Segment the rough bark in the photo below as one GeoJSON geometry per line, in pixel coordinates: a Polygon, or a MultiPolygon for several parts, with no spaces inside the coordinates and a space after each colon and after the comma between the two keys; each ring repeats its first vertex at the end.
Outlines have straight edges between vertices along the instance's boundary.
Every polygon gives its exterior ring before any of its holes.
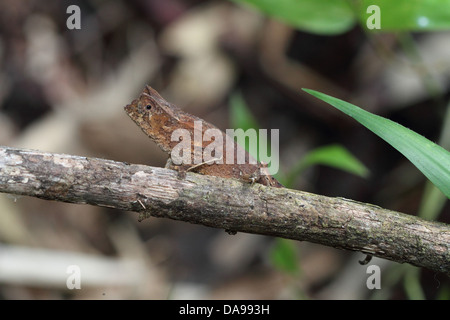
{"type": "Polygon", "coordinates": [[[141,219],[150,216],[169,218],[227,230],[274,236],[302,241],[307,241],[337,248],[362,252],[401,263],[405,262],[450,275],[450,226],[442,223],[427,221],[417,217],[342,198],[333,198],[285,188],[272,188],[257,184],[251,185],[235,180],[189,173],[181,179],[175,171],[141,165],[135,165],[103,159],[91,158],[6,147],[0,147],[0,192],[31,196],[49,200],[88,204],[139,212],[141,219]]]}

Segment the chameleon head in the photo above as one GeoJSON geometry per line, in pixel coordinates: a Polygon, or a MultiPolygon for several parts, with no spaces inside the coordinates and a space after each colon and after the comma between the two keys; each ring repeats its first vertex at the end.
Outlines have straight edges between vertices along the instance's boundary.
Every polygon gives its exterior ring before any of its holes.
{"type": "Polygon", "coordinates": [[[130,104],[124,107],[125,110],[130,117],[135,121],[139,118],[146,118],[147,120],[151,118],[152,114],[157,113],[160,106],[164,104],[165,100],[160,96],[158,92],[149,86],[146,87],[138,99],[133,100],[130,104]]]}
{"type": "MultiPolygon", "coordinates": [[[[166,141],[167,135],[172,132],[168,129],[175,127],[173,123],[176,118],[173,113],[173,108],[169,103],[160,96],[158,92],[149,86],[146,86],[138,99],[134,100],[124,108],[129,117],[153,140],[158,143],[163,150],[168,148],[166,141]]],[[[170,134],[169,136],[169,142],[170,140],[170,134]]]]}

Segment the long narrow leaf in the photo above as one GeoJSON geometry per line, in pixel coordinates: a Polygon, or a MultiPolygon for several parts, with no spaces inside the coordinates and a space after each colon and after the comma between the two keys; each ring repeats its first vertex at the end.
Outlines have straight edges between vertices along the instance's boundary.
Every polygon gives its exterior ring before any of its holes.
{"type": "Polygon", "coordinates": [[[353,118],[383,139],[404,155],[408,159],[434,184],[450,199],[450,152],[422,136],[407,128],[395,122],[364,110],[352,104],[316,91],[308,89],[302,89],[306,92],[328,103],[353,118]]]}

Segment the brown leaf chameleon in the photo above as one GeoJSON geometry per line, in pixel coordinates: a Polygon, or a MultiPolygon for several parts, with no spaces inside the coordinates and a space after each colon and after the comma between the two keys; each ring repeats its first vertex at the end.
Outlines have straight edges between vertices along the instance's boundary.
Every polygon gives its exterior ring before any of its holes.
{"type": "MultiPolygon", "coordinates": [[[[232,164],[228,164],[226,155],[225,142],[222,151],[222,157],[210,160],[212,161],[195,164],[185,164],[175,165],[170,157],[172,151],[180,141],[172,141],[172,135],[176,129],[185,129],[191,134],[190,158],[201,157],[205,149],[212,141],[202,141],[200,146],[195,139],[195,135],[203,137],[205,132],[209,129],[219,129],[213,125],[193,115],[187,113],[176,106],[168,102],[155,90],[149,86],[146,86],[138,99],[133,100],[130,104],[124,107],[125,111],[130,117],[142,130],[149,137],[165,152],[169,154],[169,159],[165,167],[176,170],[183,174],[188,171],[225,178],[234,178],[249,182],[254,182],[273,187],[284,187],[275,178],[270,175],[267,169],[267,165],[256,161],[251,155],[238,144],[233,141],[233,159],[232,164]],[[238,152],[245,152],[245,162],[242,164],[238,164],[237,157],[238,152]],[[200,128],[197,124],[201,124],[200,128]],[[254,161],[252,164],[250,160],[254,161]]],[[[219,132],[224,136],[222,141],[226,141],[227,135],[222,131],[219,132]]]]}

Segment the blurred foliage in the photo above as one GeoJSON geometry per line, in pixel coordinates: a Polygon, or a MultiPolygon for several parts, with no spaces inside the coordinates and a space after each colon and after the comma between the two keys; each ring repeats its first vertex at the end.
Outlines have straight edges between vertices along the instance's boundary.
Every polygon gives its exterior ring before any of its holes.
{"type": "Polygon", "coordinates": [[[366,111],[356,106],[341,100],[313,90],[303,89],[307,92],[331,105],[350,116],[390,144],[407,158],[431,181],[450,199],[450,152],[422,136],[407,128],[397,123],[390,120],[366,111]]]}
{"type": "Polygon", "coordinates": [[[427,181],[424,192],[418,212],[418,216],[424,219],[429,220],[436,220],[441,212],[445,204],[448,199],[445,196],[431,181],[427,181]]]}
{"type": "Polygon", "coordinates": [[[297,252],[297,248],[296,244],[289,240],[281,238],[277,238],[270,252],[270,259],[273,265],[279,270],[283,272],[287,273],[291,275],[298,276],[300,272],[299,262],[298,264],[299,258],[297,252]]]}
{"type": "Polygon", "coordinates": [[[405,267],[404,282],[403,282],[406,293],[409,299],[414,300],[425,300],[425,295],[423,291],[422,287],[420,283],[420,268],[414,267],[410,265],[406,265],[405,267]]]}
{"type": "MultiPolygon", "coordinates": [[[[257,130],[256,131],[258,142],[262,139],[265,139],[265,137],[259,135],[259,126],[256,120],[246,104],[243,97],[240,93],[236,93],[231,96],[230,101],[230,123],[232,128],[237,129],[241,129],[244,131],[251,129],[257,130]]],[[[254,144],[250,144],[246,139],[246,144],[243,146],[253,157],[259,161],[259,156],[258,147],[259,143],[254,144]]]]}
{"type": "Polygon", "coordinates": [[[359,16],[363,26],[369,14],[364,11],[371,5],[375,5],[379,6],[381,14],[381,31],[428,31],[450,29],[450,0],[386,0],[363,0],[354,2],[360,5],[359,16]]]}
{"type": "Polygon", "coordinates": [[[249,129],[253,129],[258,130],[259,126],[255,118],[249,109],[243,98],[241,93],[236,93],[231,96],[230,101],[230,123],[232,128],[240,128],[245,131],[249,129]]]}
{"type": "Polygon", "coordinates": [[[284,182],[287,187],[292,187],[296,178],[307,168],[314,165],[324,165],[345,171],[352,174],[365,178],[369,175],[369,170],[344,147],[340,145],[335,144],[317,148],[309,152],[301,159],[298,162],[290,171],[287,175],[284,182]]]}
{"type": "Polygon", "coordinates": [[[347,31],[354,26],[355,22],[353,11],[346,0],[323,0],[319,1],[315,0],[232,0],[236,2],[248,4],[260,10],[270,16],[277,18],[286,23],[300,30],[320,34],[339,34],[347,31]]]}
{"type": "Polygon", "coordinates": [[[437,299],[440,300],[450,300],[450,287],[444,284],[438,294],[437,299]]]}
{"type": "Polygon", "coordinates": [[[374,12],[367,12],[368,7],[372,5],[378,5],[381,16],[381,31],[424,31],[450,29],[450,0],[444,0],[359,0],[323,0],[319,1],[313,0],[232,0],[236,2],[247,4],[300,30],[313,33],[332,35],[344,33],[353,27],[359,20],[364,27],[367,20],[374,12]]]}

